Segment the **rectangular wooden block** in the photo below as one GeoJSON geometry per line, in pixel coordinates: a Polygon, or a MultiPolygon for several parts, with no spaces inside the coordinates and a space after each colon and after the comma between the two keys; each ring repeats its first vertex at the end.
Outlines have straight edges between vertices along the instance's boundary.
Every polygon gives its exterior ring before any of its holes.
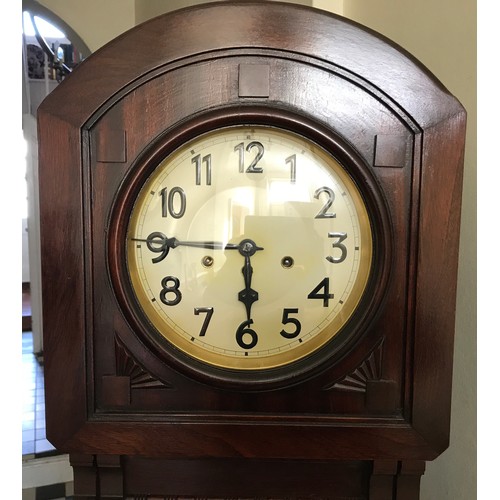
{"type": "Polygon", "coordinates": [[[239,97],[269,97],[270,89],[270,70],[269,65],[257,64],[239,64],[239,97]]]}

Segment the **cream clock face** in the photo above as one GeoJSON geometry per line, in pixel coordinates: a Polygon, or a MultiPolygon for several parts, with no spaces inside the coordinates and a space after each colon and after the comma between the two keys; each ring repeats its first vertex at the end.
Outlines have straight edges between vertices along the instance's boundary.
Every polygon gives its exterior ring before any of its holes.
{"type": "Polygon", "coordinates": [[[341,165],[321,148],[304,137],[280,129],[260,126],[236,126],[220,129],[200,136],[182,146],[162,161],[146,181],[136,199],[128,225],[126,255],[131,286],[142,311],[158,335],[188,355],[213,366],[244,371],[279,367],[303,358],[318,350],[338,334],[356,310],[368,281],[372,260],[372,234],[367,211],[357,187],[341,165]]]}

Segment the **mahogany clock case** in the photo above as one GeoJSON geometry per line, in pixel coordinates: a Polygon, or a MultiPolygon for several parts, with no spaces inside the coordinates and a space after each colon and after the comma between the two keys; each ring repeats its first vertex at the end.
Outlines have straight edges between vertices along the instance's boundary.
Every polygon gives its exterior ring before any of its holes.
{"type": "MultiPolygon", "coordinates": [[[[292,114],[278,107],[249,105],[234,107],[228,107],[197,115],[182,124],[164,132],[153,147],[146,149],[122,181],[109,219],[108,247],[109,273],[118,301],[134,332],[162,360],[157,369],[158,378],[168,382],[171,372],[165,367],[172,366],[205,383],[238,391],[257,391],[295,385],[333,364],[366,329],[366,325],[377,312],[385,291],[391,252],[388,216],[384,201],[366,165],[349,146],[345,144],[330,131],[321,129],[319,125],[296,113],[292,114]],[[372,260],[372,271],[369,282],[361,302],[346,328],[318,352],[284,367],[263,370],[241,371],[215,368],[198,362],[172,347],[160,335],[156,335],[135,300],[128,276],[126,251],[127,225],[138,191],[159,162],[179,146],[202,133],[242,124],[274,126],[289,130],[314,139],[314,143],[322,146],[345,165],[349,165],[349,172],[363,188],[372,219],[375,251],[372,260]]],[[[289,239],[302,236],[289,234],[289,239]]]]}
{"type": "Polygon", "coordinates": [[[139,25],[93,54],[44,101],[38,112],[47,437],[60,450],[73,453],[129,455],[170,458],[342,459],[346,460],[399,459],[432,460],[448,446],[455,297],[465,118],[463,107],[416,60],[384,38],[356,24],[318,10],[273,2],[220,2],[174,12],[139,25]],[[244,376],[206,367],[156,342],[132,297],[124,266],[124,234],[134,195],[154,165],[186,140],[206,131],[235,124],[275,126],[307,136],[338,158],[355,181],[369,209],[374,237],[375,256],[368,288],[354,317],[337,341],[316,355],[281,369],[244,376]]]}

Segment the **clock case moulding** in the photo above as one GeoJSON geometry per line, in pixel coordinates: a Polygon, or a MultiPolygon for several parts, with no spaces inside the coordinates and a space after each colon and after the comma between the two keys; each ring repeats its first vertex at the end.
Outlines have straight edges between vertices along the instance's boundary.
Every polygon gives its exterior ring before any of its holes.
{"type": "Polygon", "coordinates": [[[459,102],[413,57],[387,39],[359,25],[323,11],[275,2],[223,2],[179,10],[143,23],[104,46],[75,69],[41,105],[38,112],[44,345],[47,425],[47,438],[61,451],[82,454],[140,455],[167,459],[232,458],[342,460],[432,460],[448,447],[456,281],[465,125],[465,112],[459,102]],[[258,375],[250,383],[218,372],[190,367],[186,360],[164,352],[146,336],[133,308],[127,311],[127,289],[120,286],[119,250],[127,209],[127,180],[138,179],[134,169],[145,169],[184,140],[206,130],[240,123],[272,125],[302,133],[338,155],[347,163],[370,208],[377,249],[370,294],[343,345],[317,359],[312,370],[306,362],[280,371],[274,380],[258,375]]]}
{"type": "MultiPolygon", "coordinates": [[[[195,116],[186,122],[166,131],[139,157],[121,181],[118,195],[114,201],[110,218],[107,249],[110,273],[116,295],[135,334],[164,360],[156,366],[155,376],[168,384],[173,374],[169,368],[173,366],[207,384],[237,391],[262,391],[298,384],[333,365],[335,360],[343,357],[378,312],[384,293],[391,257],[388,211],[375,180],[367,170],[363,161],[341,138],[307,118],[278,107],[275,109],[255,104],[236,107],[224,107],[195,116]],[[349,174],[365,187],[365,202],[369,207],[374,229],[373,269],[362,300],[346,328],[335,336],[335,340],[316,353],[287,366],[270,369],[241,371],[215,368],[199,362],[173,348],[169,349],[161,336],[152,334],[147,320],[141,319],[141,310],[134,300],[134,294],[127,278],[126,252],[124,243],[126,239],[127,225],[114,222],[128,221],[140,188],[156,166],[171,152],[187,141],[204,133],[243,123],[279,127],[308,137],[329,151],[343,164],[350,164],[349,174]]],[[[122,338],[121,344],[131,345],[135,340],[122,338]]],[[[241,309],[241,304],[235,302],[234,307],[241,309]]],[[[242,65],[238,69],[240,82],[242,65]]],[[[290,238],[302,237],[290,234],[290,238]]]]}

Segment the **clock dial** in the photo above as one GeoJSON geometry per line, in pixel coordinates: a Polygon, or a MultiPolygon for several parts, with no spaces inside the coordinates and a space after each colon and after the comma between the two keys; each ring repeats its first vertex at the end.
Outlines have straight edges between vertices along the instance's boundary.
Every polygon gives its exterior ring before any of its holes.
{"type": "Polygon", "coordinates": [[[366,287],[372,264],[372,235],[369,217],[358,188],[338,161],[310,140],[289,131],[263,126],[234,126],[198,136],[173,152],[154,169],[137,196],[128,224],[126,248],[128,273],[135,297],[157,338],[164,339],[190,356],[210,365],[238,370],[268,369],[288,364],[314,353],[338,334],[353,315],[366,287]]]}

